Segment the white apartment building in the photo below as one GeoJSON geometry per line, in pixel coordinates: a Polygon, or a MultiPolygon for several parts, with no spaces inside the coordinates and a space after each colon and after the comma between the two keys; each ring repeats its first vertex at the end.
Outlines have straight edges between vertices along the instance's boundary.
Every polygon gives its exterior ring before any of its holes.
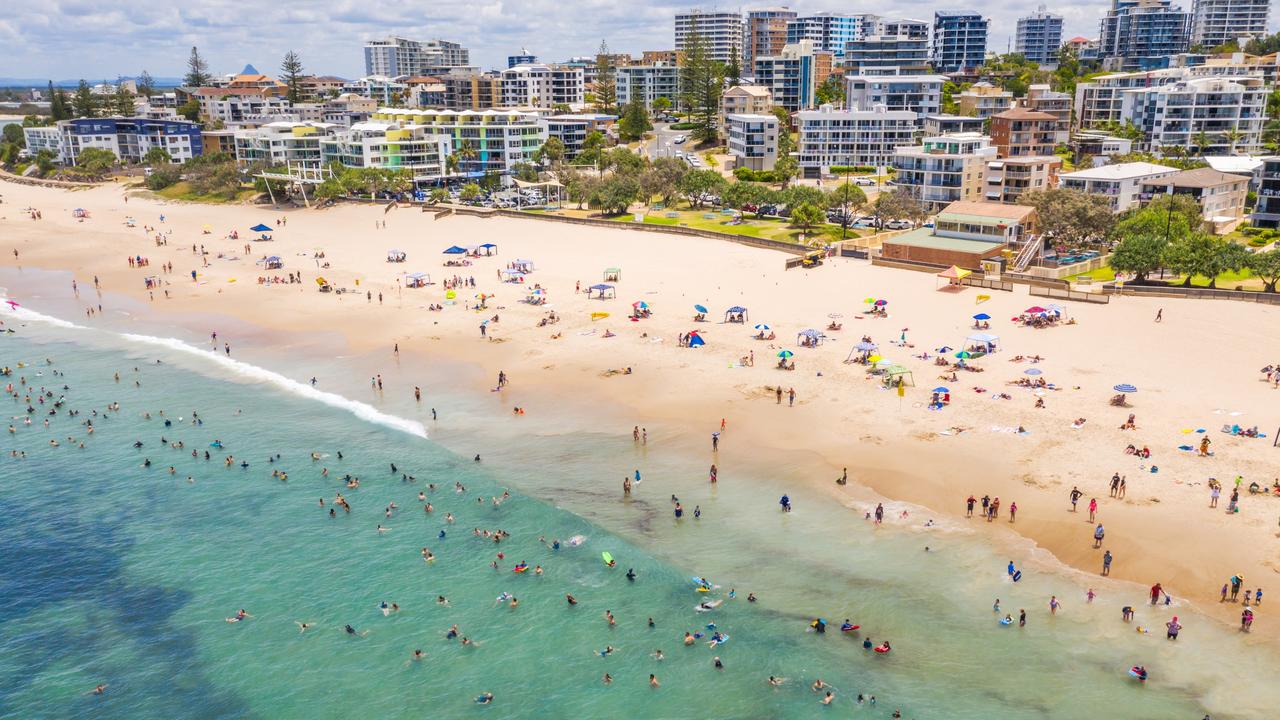
{"type": "Polygon", "coordinates": [[[451,153],[458,156],[458,176],[476,178],[491,174],[501,176],[507,183],[516,163],[533,163],[533,156],[546,141],[548,134],[546,122],[536,114],[511,110],[447,110],[380,108],[369,119],[376,121],[388,121],[428,127],[426,132],[448,135],[451,142],[451,153]]]}
{"type": "Polygon", "coordinates": [[[928,72],[930,52],[927,39],[915,39],[904,36],[888,36],[870,35],[857,40],[846,42],[843,55],[843,68],[850,75],[902,74],[928,72]]]}
{"type": "Polygon", "coordinates": [[[585,99],[584,72],[583,68],[541,64],[523,64],[501,71],[502,105],[509,107],[528,107],[549,108],[559,105],[568,105],[575,108],[583,106],[585,99]]]}
{"type": "Polygon", "coordinates": [[[831,174],[832,166],[885,166],[891,163],[896,148],[913,142],[917,124],[917,113],[906,110],[889,110],[882,105],[870,110],[838,110],[830,105],[824,105],[816,110],[802,111],[796,114],[799,131],[798,154],[799,165],[804,178],[816,178],[831,174]]]}
{"type": "Polygon", "coordinates": [[[1180,172],[1177,168],[1142,162],[1135,162],[1102,166],[1063,174],[1059,177],[1062,188],[1078,190],[1107,197],[1114,212],[1121,212],[1129,209],[1139,202],[1144,182],[1176,174],[1180,172]]]}
{"type": "Polygon", "coordinates": [[[572,158],[581,153],[586,138],[593,132],[607,133],[616,123],[618,117],[607,114],[588,114],[569,114],[555,115],[545,118],[548,136],[558,138],[564,145],[566,158],[572,158]]]}
{"type": "Polygon", "coordinates": [[[1061,157],[1052,155],[1047,156],[1028,156],[988,161],[984,177],[984,198],[989,201],[1016,204],[1024,192],[1048,189],[1057,186],[1058,174],[1063,162],[1061,157]]]}
{"type": "Polygon", "coordinates": [[[881,104],[891,111],[911,111],[919,118],[940,113],[942,101],[942,89],[947,78],[941,75],[927,74],[923,75],[851,75],[846,77],[846,100],[849,108],[870,108],[881,104]]]}
{"type": "Polygon", "coordinates": [[[742,167],[757,171],[772,171],[777,160],[778,146],[779,124],[776,116],[759,114],[730,114],[725,117],[725,125],[728,153],[735,158],[734,168],[742,167]]]}
{"type": "Polygon", "coordinates": [[[67,165],[77,165],[79,153],[93,147],[110,152],[120,162],[140,162],[151,149],[160,148],[169,153],[172,162],[181,163],[203,153],[203,147],[200,126],[184,119],[164,119],[111,117],[113,118],[80,118],[58,121],[55,126],[23,128],[28,152],[33,156],[43,149],[53,152],[57,161],[67,165]]]}
{"type": "Polygon", "coordinates": [[[234,131],[234,142],[236,161],[240,164],[264,163],[273,166],[291,166],[318,169],[324,165],[321,149],[321,139],[341,130],[341,126],[327,123],[311,122],[276,121],[251,129],[241,129],[234,131]]]}
{"type": "Polygon", "coordinates": [[[375,40],[365,43],[364,50],[366,75],[375,75],[388,77],[409,76],[423,76],[447,73],[452,68],[469,66],[469,51],[457,43],[441,40],[416,41],[396,36],[391,36],[383,40],[375,40]]]}
{"type": "Polygon", "coordinates": [[[1266,34],[1270,0],[1194,0],[1192,14],[1192,44],[1212,48],[1243,38],[1258,38],[1266,34]]]}
{"type": "Polygon", "coordinates": [[[673,109],[679,105],[680,89],[680,68],[674,64],[656,63],[655,64],[622,66],[616,68],[615,73],[616,94],[619,104],[625,105],[631,102],[633,95],[642,99],[646,108],[652,109],[653,101],[660,97],[668,99],[673,109]]]}
{"type": "Polygon", "coordinates": [[[288,111],[289,104],[283,93],[273,88],[227,88],[205,87],[192,90],[189,94],[196,99],[200,106],[200,117],[207,121],[220,121],[226,124],[240,123],[252,118],[277,115],[288,111]]]}
{"type": "Polygon", "coordinates": [[[701,37],[708,57],[717,61],[728,64],[732,58],[740,57],[744,46],[744,17],[738,12],[720,12],[691,10],[686,12],[680,12],[675,15],[674,34],[674,42],[677,53],[686,51],[689,37],[695,32],[701,37]]]}
{"type": "Polygon", "coordinates": [[[1108,163],[1112,157],[1129,154],[1133,148],[1133,140],[1114,136],[1104,132],[1087,130],[1077,132],[1072,135],[1070,143],[1075,148],[1077,165],[1084,155],[1091,157],[1093,167],[1097,167],[1108,163]]]}
{"type": "Polygon", "coordinates": [[[985,119],[1010,109],[1013,105],[1013,93],[995,86],[988,82],[982,81],[974,84],[956,95],[959,114],[985,119]]]}
{"type": "Polygon", "coordinates": [[[382,120],[371,120],[353,124],[350,128],[320,138],[320,149],[324,165],[334,162],[353,168],[373,168],[391,170],[407,170],[412,172],[415,183],[427,183],[437,181],[448,173],[447,159],[453,148],[450,136],[429,126],[382,120]]]}
{"type": "Polygon", "coordinates": [[[1100,127],[1108,122],[1122,122],[1123,95],[1128,90],[1135,89],[1148,90],[1155,87],[1198,78],[1211,77],[1264,76],[1260,65],[1245,63],[1244,56],[1234,56],[1226,62],[1208,62],[1202,65],[1169,68],[1143,72],[1115,73],[1100,76],[1077,84],[1075,98],[1075,125],[1076,129],[1100,127]]]}
{"type": "Polygon", "coordinates": [[[984,175],[988,162],[997,158],[997,148],[991,145],[991,139],[979,132],[925,137],[920,146],[901,146],[894,149],[893,166],[896,172],[894,182],[898,189],[933,210],[937,210],[953,202],[964,200],[982,200],[984,187],[984,175]]]}
{"type": "Polygon", "coordinates": [[[23,127],[26,149],[32,158],[42,151],[47,151],[52,153],[56,162],[63,162],[63,152],[61,132],[57,126],[42,126],[40,127],[23,127]]]}
{"type": "Polygon", "coordinates": [[[1269,91],[1260,77],[1208,77],[1183,81],[1155,88],[1126,90],[1122,95],[1121,117],[1130,121],[1145,133],[1143,148],[1158,153],[1171,146],[1180,146],[1196,154],[1255,154],[1261,151],[1266,99],[1269,91]]]}

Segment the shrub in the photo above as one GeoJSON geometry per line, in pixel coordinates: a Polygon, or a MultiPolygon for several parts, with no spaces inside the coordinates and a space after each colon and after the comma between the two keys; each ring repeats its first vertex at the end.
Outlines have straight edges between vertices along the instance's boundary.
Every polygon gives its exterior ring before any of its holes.
{"type": "Polygon", "coordinates": [[[872,166],[859,165],[857,166],[832,166],[830,170],[833,175],[856,174],[871,174],[876,172],[876,168],[872,166]]]}
{"type": "Polygon", "coordinates": [[[1239,229],[1243,236],[1251,236],[1259,234],[1263,232],[1263,229],[1251,226],[1245,226],[1239,229]]]}
{"type": "Polygon", "coordinates": [[[700,126],[696,123],[690,122],[683,122],[670,125],[670,129],[680,131],[697,129],[700,126]]]}
{"type": "Polygon", "coordinates": [[[155,191],[163,190],[179,182],[181,178],[180,169],[164,167],[154,169],[150,175],[145,179],[145,184],[148,189],[155,191]]]}

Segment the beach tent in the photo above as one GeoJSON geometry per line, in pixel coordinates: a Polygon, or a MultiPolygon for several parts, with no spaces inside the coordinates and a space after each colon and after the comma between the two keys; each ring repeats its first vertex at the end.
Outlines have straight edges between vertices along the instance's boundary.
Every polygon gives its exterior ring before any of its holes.
{"type": "Polygon", "coordinates": [[[392,249],[387,251],[387,262],[399,263],[404,262],[407,258],[407,254],[399,249],[392,249]]]}
{"type": "Polygon", "coordinates": [[[419,272],[405,274],[405,286],[409,288],[418,288],[425,287],[430,281],[429,275],[419,272]]]}
{"type": "Polygon", "coordinates": [[[818,345],[825,337],[823,334],[815,329],[807,329],[798,333],[797,338],[797,343],[803,345],[805,340],[811,341],[811,345],[818,345]]]}
{"type": "Polygon", "coordinates": [[[725,322],[731,322],[744,323],[748,318],[748,312],[746,308],[741,306],[733,306],[726,311],[725,316],[725,322]]]}
{"type": "Polygon", "coordinates": [[[886,384],[895,385],[900,381],[905,385],[914,386],[913,372],[903,366],[894,364],[885,368],[885,380],[886,384]]]}
{"type": "Polygon", "coordinates": [[[953,265],[947,269],[936,274],[937,278],[948,280],[947,287],[960,287],[964,278],[972,274],[972,270],[962,269],[957,266],[953,265]]]}
{"type": "Polygon", "coordinates": [[[621,269],[617,267],[611,267],[605,269],[603,273],[603,280],[607,282],[615,282],[620,281],[621,275],[621,269]]]}
{"type": "Polygon", "coordinates": [[[283,267],[283,260],[278,256],[269,256],[263,260],[264,266],[267,269],[279,269],[283,267]]]}
{"type": "Polygon", "coordinates": [[[504,282],[522,282],[525,275],[525,273],[519,270],[511,269],[502,269],[499,272],[504,282]]]}
{"type": "Polygon", "coordinates": [[[614,286],[605,284],[597,284],[588,288],[588,298],[590,298],[592,292],[596,292],[596,298],[601,299],[612,298],[616,297],[616,290],[614,286]]]}
{"type": "Polygon", "coordinates": [[[688,342],[688,347],[700,347],[705,345],[705,341],[696,330],[689,333],[688,342]]]}
{"type": "Polygon", "coordinates": [[[250,228],[251,231],[256,232],[270,232],[274,229],[264,224],[259,224],[250,228]]]}
{"type": "Polygon", "coordinates": [[[455,245],[444,250],[442,254],[453,254],[453,255],[466,253],[466,249],[455,245]]]}
{"type": "Polygon", "coordinates": [[[976,333],[967,337],[965,342],[980,346],[988,353],[995,352],[999,341],[999,336],[987,333],[976,333]]]}
{"type": "Polygon", "coordinates": [[[497,250],[497,245],[492,243],[486,243],[478,246],[478,250],[483,250],[486,256],[496,254],[497,250]]]}
{"type": "Polygon", "coordinates": [[[530,273],[534,271],[534,265],[533,261],[524,259],[516,259],[511,265],[513,269],[526,273],[530,273]]]}

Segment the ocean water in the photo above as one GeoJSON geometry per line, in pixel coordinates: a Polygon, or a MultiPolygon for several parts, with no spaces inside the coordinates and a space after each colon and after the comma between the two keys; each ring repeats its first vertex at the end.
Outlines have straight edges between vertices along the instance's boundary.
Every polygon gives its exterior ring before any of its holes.
{"type": "MultiPolygon", "coordinates": [[[[368,360],[257,354],[250,363],[199,350],[193,330],[135,322],[126,333],[84,328],[23,312],[2,317],[18,333],[0,336],[0,365],[28,364],[3,380],[48,387],[80,416],[38,405],[27,426],[23,398],[4,397],[14,429],[0,458],[0,717],[128,718],[353,717],[803,717],[820,711],[866,717],[951,718],[1265,718],[1280,704],[1269,675],[1277,656],[1187,607],[1143,607],[1143,588],[1074,574],[1023,542],[999,544],[943,522],[926,528],[924,514],[877,529],[853,510],[794,489],[786,468],[736,468],[715,488],[705,483],[705,439],[672,438],[637,449],[629,438],[568,424],[520,425],[493,423],[494,399],[434,392],[443,422],[432,424],[410,400],[370,400],[359,388],[368,360]],[[683,646],[681,638],[712,623],[731,637],[723,647],[683,646]],[[1188,628],[1175,644],[1135,626],[1162,627],[1172,613],[1188,628]],[[997,596],[1005,613],[1027,609],[1028,627],[1000,627],[990,606],[997,596]],[[620,474],[641,466],[645,477],[628,502],[620,499],[620,474]],[[823,709],[809,686],[818,677],[838,689],[834,707],[823,709]],[[739,595],[706,614],[693,609],[703,597],[724,598],[731,587],[739,595]],[[507,530],[512,536],[499,544],[473,535],[472,528],[507,530]],[[722,587],[704,596],[694,591],[690,575],[705,576],[722,587]],[[888,656],[863,650],[862,637],[893,643],[888,656]],[[580,536],[582,545],[552,550],[539,540],[580,536]],[[1141,662],[1153,677],[1141,686],[1124,672],[1141,662]],[[337,492],[349,498],[353,511],[327,515],[337,492]],[[430,482],[435,513],[425,513],[416,497],[430,482]],[[1016,586],[1004,576],[1010,558],[1027,573],[1016,586]],[[522,560],[546,569],[542,576],[510,572],[522,560]],[[791,491],[796,511],[779,513],[777,496],[791,491]],[[477,646],[444,639],[453,624],[477,646]],[[814,616],[831,623],[825,635],[807,631],[814,616]],[[1135,624],[1119,621],[1125,603],[1138,607],[1135,624]],[[1045,608],[1051,594],[1066,604],[1055,618],[1045,608]],[[863,625],[860,634],[837,631],[844,618],[863,625]],[[315,372],[333,380],[313,389],[304,379],[315,372]],[[685,504],[685,519],[672,517],[671,495],[685,504]],[[520,598],[515,610],[494,600],[504,592],[520,598]],[[499,506],[483,501],[509,489],[513,495],[499,506]],[[387,617],[377,607],[384,599],[402,608],[387,617]],[[855,703],[858,692],[878,697],[876,706],[855,703]],[[495,693],[491,706],[473,702],[482,691],[495,693]],[[620,566],[605,568],[600,552],[610,551],[620,566]],[[1101,593],[1091,606],[1082,597],[1089,585],[1101,593]],[[344,487],[346,473],[361,478],[358,490],[344,487]],[[241,607],[252,619],[225,622],[241,607]],[[788,679],[777,689],[767,684],[769,674],[788,679]],[[301,634],[295,620],[316,624],[301,634]]],[[[419,368],[438,382],[460,368],[419,368]]]]}

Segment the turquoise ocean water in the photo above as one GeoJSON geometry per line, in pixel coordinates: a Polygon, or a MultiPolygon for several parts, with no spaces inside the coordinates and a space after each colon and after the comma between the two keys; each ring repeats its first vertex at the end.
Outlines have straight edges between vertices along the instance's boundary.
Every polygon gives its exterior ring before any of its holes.
{"type": "MultiPolygon", "coordinates": [[[[1140,587],[1077,576],[1023,543],[1000,546],[947,524],[873,529],[858,513],[791,489],[786,473],[735,472],[735,481],[706,486],[703,442],[672,438],[660,448],[636,449],[630,438],[552,422],[534,427],[494,423],[494,400],[432,392],[442,420],[435,424],[409,401],[360,402],[364,359],[255,353],[251,363],[218,359],[196,348],[198,331],[138,320],[124,334],[4,316],[17,333],[0,337],[0,361],[29,383],[67,397],[66,407],[51,417],[47,398],[23,425],[24,397],[6,398],[15,429],[0,459],[0,717],[216,718],[263,717],[741,718],[839,716],[931,718],[1264,718],[1280,703],[1269,677],[1276,655],[1188,608],[1145,608],[1140,587]],[[1123,604],[1138,605],[1138,624],[1160,627],[1174,613],[1188,628],[1176,644],[1119,622],[1123,604]],[[739,594],[710,613],[695,613],[694,573],[739,594]],[[877,656],[837,628],[848,617],[876,642],[890,639],[895,652],[877,656]],[[684,631],[705,631],[709,621],[731,637],[723,647],[682,646],[684,631]],[[1028,611],[1028,628],[1001,627],[990,608],[997,596],[1006,612],[1028,611]],[[628,503],[620,500],[619,475],[643,466],[644,480],[628,503]],[[824,709],[808,686],[819,677],[838,689],[835,705],[824,709]],[[1153,681],[1139,686],[1124,671],[1137,662],[1149,667],[1153,681]],[[538,539],[585,537],[581,546],[551,550],[538,539]],[[510,532],[500,545],[471,534],[476,527],[510,532]],[[326,512],[340,491],[354,508],[331,519],[326,512]],[[453,623],[479,646],[465,647],[443,636],[453,623]],[[1028,572],[1016,586],[1004,577],[1010,557],[1028,572]],[[330,379],[323,394],[298,381],[317,372],[330,379]],[[543,576],[510,572],[520,560],[546,568],[543,576]],[[790,489],[797,511],[780,514],[776,497],[790,489]],[[670,495],[679,494],[687,512],[680,522],[671,513],[670,495]],[[832,624],[823,636],[805,630],[818,615],[832,624]],[[1051,593],[1067,605],[1056,618],[1044,608],[1051,593]],[[433,514],[416,499],[430,482],[433,514]],[[518,609],[494,602],[504,592],[520,598],[518,609]],[[240,607],[254,616],[242,623],[224,622],[240,607]],[[1102,594],[1088,607],[1081,596],[1088,585],[1102,594]],[[857,693],[875,694],[877,706],[855,704],[857,693]],[[506,490],[513,496],[497,508],[485,501],[506,490]],[[377,608],[384,599],[402,608],[388,617],[377,608]],[[600,552],[612,552],[620,567],[604,567],[600,552]],[[362,482],[349,491],[340,478],[349,472],[362,482]],[[492,706],[473,703],[485,691],[496,694],[492,706]],[[419,553],[425,545],[439,558],[428,566],[419,553]],[[789,679],[780,689],[766,684],[770,674],[789,679]],[[227,453],[251,466],[223,465],[227,453]],[[294,621],[316,623],[301,634],[294,621]]],[[[444,366],[417,370],[447,388],[447,374],[468,371],[444,366]]]]}

